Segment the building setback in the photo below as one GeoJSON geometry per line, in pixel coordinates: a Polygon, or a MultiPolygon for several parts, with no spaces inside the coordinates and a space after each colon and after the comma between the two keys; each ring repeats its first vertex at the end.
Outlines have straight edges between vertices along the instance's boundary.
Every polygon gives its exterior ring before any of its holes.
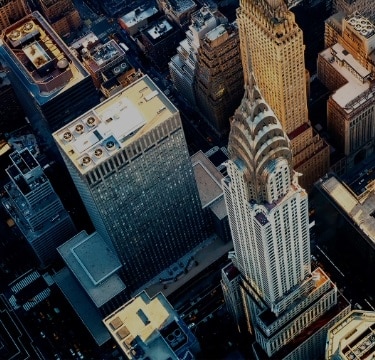
{"type": "Polygon", "coordinates": [[[302,187],[309,191],[312,187],[313,183],[327,172],[329,168],[329,147],[313,130],[308,119],[307,102],[307,73],[305,69],[303,35],[301,30],[296,23],[294,15],[283,1],[269,1],[265,0],[255,1],[241,2],[237,17],[241,43],[242,63],[244,68],[245,78],[249,75],[249,68],[253,69],[255,78],[264,98],[274,111],[282,126],[291,141],[293,156],[293,168],[302,175],[300,182],[302,187]]]}
{"type": "Polygon", "coordinates": [[[375,356],[375,336],[374,332],[375,324],[375,312],[371,311],[364,311],[354,310],[330,329],[327,335],[327,345],[325,357],[326,360],[349,360],[361,358],[370,359],[375,356]]]}
{"type": "Polygon", "coordinates": [[[203,241],[206,236],[205,224],[178,110],[174,106],[159,90],[148,76],[145,76],[54,133],[54,138],[94,225],[102,237],[114,246],[122,263],[126,286],[132,291],[141,286],[203,241]]]}

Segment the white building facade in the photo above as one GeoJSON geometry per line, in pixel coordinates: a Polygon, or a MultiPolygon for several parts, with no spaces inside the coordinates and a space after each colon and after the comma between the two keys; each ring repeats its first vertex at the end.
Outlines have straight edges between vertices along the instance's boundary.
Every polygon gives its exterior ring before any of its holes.
{"type": "MultiPolygon", "coordinates": [[[[230,156],[227,165],[228,176],[222,181],[234,246],[232,257],[233,264],[239,271],[243,310],[230,310],[236,314],[245,314],[247,330],[254,334],[257,342],[254,349],[257,358],[261,358],[265,355],[273,359],[317,359],[324,353],[324,340],[327,329],[337,315],[345,314],[349,311],[347,303],[338,305],[338,296],[336,288],[320,267],[311,272],[309,236],[308,199],[306,191],[299,186],[297,173],[292,171],[292,155],[289,141],[276,117],[251,80],[246,87],[245,95],[232,120],[228,148],[230,156]],[[331,309],[330,316],[325,315],[331,309]]],[[[223,288],[227,300],[230,294],[224,290],[229,287],[227,277],[223,276],[223,288]]],[[[238,299],[234,299],[228,304],[238,304],[238,299]]],[[[238,297],[238,292],[233,291],[234,296],[238,297]]]]}

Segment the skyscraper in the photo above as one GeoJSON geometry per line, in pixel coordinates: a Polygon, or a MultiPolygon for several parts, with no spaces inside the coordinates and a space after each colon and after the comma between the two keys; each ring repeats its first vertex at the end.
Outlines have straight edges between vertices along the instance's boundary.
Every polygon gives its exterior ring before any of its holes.
{"type": "Polygon", "coordinates": [[[293,157],[293,166],[295,170],[303,175],[300,181],[303,188],[310,190],[314,182],[328,171],[329,165],[329,147],[318,135],[314,134],[308,118],[307,101],[307,73],[304,66],[304,48],[302,31],[295,22],[294,14],[289,10],[283,0],[241,0],[237,16],[239,28],[243,68],[244,68],[245,78],[249,76],[249,72],[253,71],[257,83],[262,94],[275,113],[291,142],[293,157]],[[253,70],[248,67],[251,61],[253,70]]]}
{"type": "Polygon", "coordinates": [[[221,24],[210,31],[200,40],[200,47],[198,48],[195,83],[196,102],[198,107],[203,114],[210,126],[220,135],[228,134],[229,128],[229,119],[238,105],[243,95],[243,74],[240,56],[240,50],[237,24],[233,23],[231,24],[221,24]]]}
{"type": "Polygon", "coordinates": [[[264,100],[253,82],[251,73],[247,71],[249,78],[246,85],[244,97],[232,120],[228,149],[230,155],[227,164],[228,177],[223,180],[225,198],[234,246],[232,257],[234,265],[240,273],[233,276],[233,271],[223,270],[223,289],[232,313],[238,318],[244,313],[248,330],[254,334],[256,339],[255,352],[257,358],[263,358],[264,354],[273,359],[319,359],[323,354],[326,331],[335,321],[348,312],[350,306],[344,301],[338,301],[337,289],[320,267],[311,272],[309,237],[308,203],[307,192],[298,185],[298,175],[292,169],[292,155],[290,143],[279,122],[270,107],[264,100]]]}
{"type": "Polygon", "coordinates": [[[206,5],[191,15],[191,24],[186,32],[186,37],[177,48],[177,54],[171,58],[169,66],[172,82],[177,90],[184,98],[188,100],[191,105],[195,105],[196,103],[194,84],[195,82],[197,59],[197,54],[201,39],[210,31],[217,27],[220,24],[227,23],[228,21],[226,17],[216,10],[215,11],[211,10],[206,5]]]}
{"type": "Polygon", "coordinates": [[[92,80],[89,74],[62,40],[53,30],[46,20],[37,12],[33,12],[5,29],[2,33],[0,40],[0,55],[9,71],[9,77],[22,104],[29,121],[35,132],[48,146],[55,146],[50,132],[56,130],[96,104],[98,100],[98,96],[92,80]]]}
{"type": "Polygon", "coordinates": [[[57,259],[57,253],[56,248],[70,238],[76,233],[76,229],[68,213],[64,208],[60,200],[40,165],[27,148],[18,152],[13,152],[10,156],[12,161],[12,165],[8,167],[6,171],[11,181],[4,187],[7,195],[3,200],[3,205],[22,233],[32,249],[42,267],[50,265],[52,261],[57,259]]]}
{"type": "Polygon", "coordinates": [[[178,110],[174,106],[155,85],[147,75],[116,94],[53,134],[79,193],[96,229],[104,239],[113,244],[123,265],[126,286],[133,292],[203,241],[206,235],[201,206],[178,110]]]}

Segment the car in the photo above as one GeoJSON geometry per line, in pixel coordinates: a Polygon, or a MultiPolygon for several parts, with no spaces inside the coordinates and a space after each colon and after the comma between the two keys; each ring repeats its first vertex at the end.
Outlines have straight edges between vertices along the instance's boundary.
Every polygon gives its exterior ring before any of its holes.
{"type": "Polygon", "coordinates": [[[84,358],[83,354],[79,351],[77,351],[77,355],[78,355],[80,359],[84,359],[84,358]]]}
{"type": "Polygon", "coordinates": [[[194,322],[192,324],[191,322],[188,326],[189,329],[191,329],[195,327],[196,325],[194,322]]]}
{"type": "Polygon", "coordinates": [[[40,334],[42,338],[46,338],[46,337],[43,331],[41,331],[40,334]]]}

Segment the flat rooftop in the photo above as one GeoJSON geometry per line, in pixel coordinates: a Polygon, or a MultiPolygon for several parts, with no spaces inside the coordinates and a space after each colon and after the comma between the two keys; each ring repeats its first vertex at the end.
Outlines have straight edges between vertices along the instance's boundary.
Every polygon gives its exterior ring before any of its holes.
{"type": "Polygon", "coordinates": [[[148,28],[144,30],[144,32],[152,41],[152,42],[156,43],[160,40],[167,34],[174,29],[170,22],[165,18],[160,20],[159,20],[148,28]]]}
{"type": "Polygon", "coordinates": [[[157,13],[158,11],[156,7],[150,7],[146,9],[145,10],[144,6],[141,6],[137,8],[126,14],[119,19],[121,21],[128,27],[131,27],[136,25],[146,19],[149,18],[157,13]]]}
{"type": "Polygon", "coordinates": [[[158,126],[178,112],[176,108],[150,78],[146,75],[71,122],[52,135],[60,148],[82,174],[86,173],[133,142],[147,132],[158,126]]]}
{"type": "Polygon", "coordinates": [[[341,360],[354,360],[358,359],[367,360],[373,359],[375,355],[375,312],[369,311],[365,311],[353,310],[344,318],[329,330],[327,336],[326,358],[331,359],[333,355],[339,355],[341,360]]]}
{"type": "Polygon", "coordinates": [[[122,56],[122,57],[126,56],[124,50],[117,44],[115,40],[112,39],[106,43],[99,45],[91,52],[90,61],[88,61],[89,66],[92,62],[93,63],[90,67],[95,71],[97,71],[105,66],[111,62],[117,59],[122,56]]]}
{"type": "Polygon", "coordinates": [[[114,252],[96,232],[90,235],[84,231],[82,231],[66,242],[57,249],[66,264],[93,302],[99,308],[112,298],[125,290],[125,285],[116,272],[121,268],[121,264],[114,252]]]}
{"type": "Polygon", "coordinates": [[[39,103],[43,104],[66,89],[70,88],[90,75],[88,73],[82,65],[74,56],[70,50],[42,16],[39,12],[33,12],[5,29],[3,31],[0,38],[1,50],[3,54],[11,58],[15,65],[14,71],[18,72],[22,82],[30,91],[39,103]]]}
{"type": "Polygon", "coordinates": [[[74,310],[82,321],[98,345],[100,346],[112,338],[102,321],[102,316],[99,311],[92,302],[89,301],[85,292],[82,288],[77,280],[67,267],[65,267],[52,276],[53,278],[74,310]]]}
{"type": "Polygon", "coordinates": [[[352,14],[347,21],[347,26],[349,26],[357,35],[358,36],[363,37],[367,39],[369,39],[375,35],[375,25],[368,19],[362,16],[358,13],[357,12],[353,14],[352,14]]]}
{"type": "Polygon", "coordinates": [[[174,353],[160,334],[161,330],[174,321],[176,315],[174,310],[161,292],[151,299],[144,291],[138,295],[127,303],[122,306],[103,320],[104,324],[122,349],[127,355],[134,354],[129,358],[138,358],[135,353],[131,353],[131,349],[138,349],[138,354],[143,358],[147,357],[160,359],[175,358],[174,353]],[[139,338],[142,344],[137,344],[139,338]]]}
{"type": "Polygon", "coordinates": [[[360,199],[355,194],[347,185],[338,180],[335,176],[331,175],[326,179],[322,179],[320,183],[321,189],[325,191],[329,196],[342,210],[361,230],[368,238],[375,246],[375,191],[371,188],[365,196],[360,199]]]}
{"type": "Polygon", "coordinates": [[[370,77],[371,73],[366,69],[349,53],[338,43],[330,48],[328,48],[319,54],[334,67],[333,68],[347,80],[347,83],[335,91],[331,96],[334,101],[348,112],[350,112],[364,102],[368,100],[368,98],[373,96],[370,90],[370,84],[366,80],[370,77]]]}
{"type": "Polygon", "coordinates": [[[171,7],[175,13],[180,14],[195,8],[196,6],[195,2],[192,0],[167,0],[168,3],[171,7]]]}
{"type": "Polygon", "coordinates": [[[216,200],[223,196],[223,192],[221,184],[221,181],[224,177],[221,173],[202,151],[197,151],[191,158],[192,163],[195,177],[202,206],[204,208],[212,204],[216,200]]]}

